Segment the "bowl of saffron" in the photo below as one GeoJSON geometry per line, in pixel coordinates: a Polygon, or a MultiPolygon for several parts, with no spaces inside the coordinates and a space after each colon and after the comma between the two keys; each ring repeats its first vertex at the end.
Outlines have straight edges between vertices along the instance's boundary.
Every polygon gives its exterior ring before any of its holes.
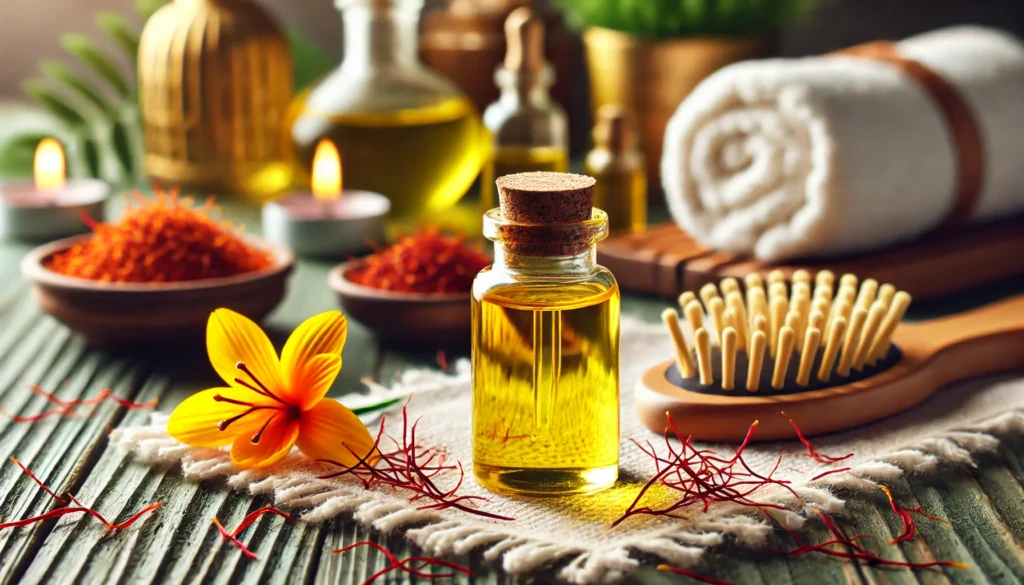
{"type": "Polygon", "coordinates": [[[89,223],[93,233],[53,242],[30,251],[21,262],[22,273],[33,286],[33,294],[44,311],[84,337],[88,344],[103,347],[134,346],[173,340],[200,339],[210,312],[224,306],[259,321],[278,305],[286,293],[286,282],[295,262],[289,249],[240,233],[229,223],[214,216],[212,200],[198,207],[175,193],[158,192],[154,200],[137,196],[137,204],[132,205],[116,223],[89,223]]]}
{"type": "Polygon", "coordinates": [[[350,260],[335,267],[328,276],[328,284],[337,293],[343,310],[352,318],[375,333],[381,341],[394,345],[418,347],[466,346],[471,336],[471,310],[470,293],[475,275],[492,263],[491,258],[460,235],[447,234],[434,226],[415,233],[400,236],[395,244],[361,259],[350,260]]]}

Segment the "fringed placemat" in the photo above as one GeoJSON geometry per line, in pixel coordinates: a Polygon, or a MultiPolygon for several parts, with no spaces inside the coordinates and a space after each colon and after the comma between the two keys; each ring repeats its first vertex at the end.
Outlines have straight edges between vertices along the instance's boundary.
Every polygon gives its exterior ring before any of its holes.
{"type": "MultiPolygon", "coordinates": [[[[409,420],[420,418],[416,433],[417,444],[447,449],[448,461],[460,461],[467,477],[458,494],[488,498],[475,504],[481,510],[515,519],[507,521],[484,518],[456,509],[419,509],[430,502],[410,501],[409,494],[387,488],[367,489],[352,475],[320,480],[326,469],[311,464],[296,452],[269,470],[237,471],[225,450],[191,448],[167,436],[165,416],[155,415],[149,426],[113,430],[111,442],[154,464],[180,462],[186,479],[226,478],[231,488],[256,494],[272,494],[278,506],[288,507],[306,521],[320,522],[345,513],[385,533],[400,531],[431,555],[464,554],[479,549],[487,560],[498,560],[507,573],[523,574],[554,566],[560,579],[579,584],[615,582],[638,567],[637,552],[650,553],[678,567],[693,566],[707,547],[715,546],[728,537],[745,546],[760,547],[774,527],[757,509],[728,503],[712,504],[706,512],[692,505],[677,518],[634,515],[611,529],[655,472],[654,460],[628,439],[657,444],[659,453],[666,453],[665,442],[640,424],[633,412],[633,385],[645,370],[673,353],[662,327],[624,319],[622,326],[621,458],[619,484],[600,494],[552,499],[515,499],[493,495],[472,482],[471,395],[468,363],[458,363],[452,376],[438,371],[407,371],[390,389],[374,388],[375,392],[415,393],[407,408],[409,420]]],[[[1024,435],[1024,380],[1018,375],[945,388],[924,404],[901,415],[857,430],[814,440],[817,452],[854,455],[837,463],[824,464],[809,456],[800,443],[752,444],[742,454],[754,472],[767,475],[776,465],[781,451],[788,453],[772,478],[789,482],[789,490],[776,483],[759,488],[754,497],[758,502],[783,504],[787,510],[766,509],[774,521],[792,530],[804,523],[808,506],[828,513],[841,510],[845,503],[830,491],[831,486],[878,490],[878,483],[890,482],[908,472],[925,473],[944,463],[970,465],[974,454],[995,449],[1000,435],[1024,435]]],[[[386,433],[402,438],[402,415],[388,414],[386,433]]],[[[730,459],[735,452],[727,446],[708,446],[730,459]]],[[[437,483],[448,490],[458,474],[437,483]]],[[[684,434],[686,421],[676,421],[684,434]]]]}

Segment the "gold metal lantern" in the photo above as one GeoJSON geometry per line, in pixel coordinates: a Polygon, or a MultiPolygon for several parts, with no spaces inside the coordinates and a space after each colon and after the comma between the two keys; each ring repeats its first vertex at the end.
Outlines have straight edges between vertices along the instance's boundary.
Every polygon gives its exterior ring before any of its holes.
{"type": "Polygon", "coordinates": [[[293,178],[283,126],[293,91],[293,65],[286,38],[271,17],[254,0],[177,0],[161,8],[146,24],[139,45],[138,68],[142,115],[145,131],[145,169],[152,177],[169,185],[178,185],[206,192],[235,193],[261,199],[287,188],[293,178]]]}

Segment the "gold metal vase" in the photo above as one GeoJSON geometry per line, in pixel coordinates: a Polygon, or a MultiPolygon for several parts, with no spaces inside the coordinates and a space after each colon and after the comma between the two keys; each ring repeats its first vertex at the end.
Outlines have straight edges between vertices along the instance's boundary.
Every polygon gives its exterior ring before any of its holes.
{"type": "Polygon", "coordinates": [[[660,166],[665,129],[669,120],[683,99],[706,77],[720,68],[737,61],[765,56],[774,52],[777,42],[774,36],[744,38],[718,37],[698,37],[664,40],[654,40],[597,27],[586,30],[584,36],[591,90],[591,101],[594,114],[607,104],[623,105],[636,112],[646,160],[649,183],[653,188],[660,188],[660,166]]]}
{"type": "Polygon", "coordinates": [[[285,36],[265,10],[253,0],[177,0],[161,8],[146,24],[139,45],[138,72],[142,115],[145,133],[145,169],[150,176],[170,186],[181,186],[207,192],[239,194],[262,200],[286,188],[291,183],[292,173],[283,126],[293,91],[293,63],[285,36]]]}

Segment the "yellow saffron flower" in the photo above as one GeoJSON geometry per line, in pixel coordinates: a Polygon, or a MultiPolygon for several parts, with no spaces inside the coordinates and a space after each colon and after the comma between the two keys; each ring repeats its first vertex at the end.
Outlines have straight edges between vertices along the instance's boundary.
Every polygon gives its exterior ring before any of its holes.
{"type": "Polygon", "coordinates": [[[347,320],[338,310],[321,314],[304,321],[289,337],[279,358],[267,335],[251,320],[229,309],[218,309],[211,314],[207,329],[207,348],[211,364],[228,386],[203,390],[188,398],[175,409],[168,423],[168,433],[181,442],[198,447],[220,447],[231,445],[231,458],[237,466],[244,469],[269,466],[288,454],[295,444],[310,460],[327,459],[351,466],[372,450],[374,441],[366,427],[353,412],[335,400],[324,398],[341,369],[341,352],[347,336],[347,320]]]}

